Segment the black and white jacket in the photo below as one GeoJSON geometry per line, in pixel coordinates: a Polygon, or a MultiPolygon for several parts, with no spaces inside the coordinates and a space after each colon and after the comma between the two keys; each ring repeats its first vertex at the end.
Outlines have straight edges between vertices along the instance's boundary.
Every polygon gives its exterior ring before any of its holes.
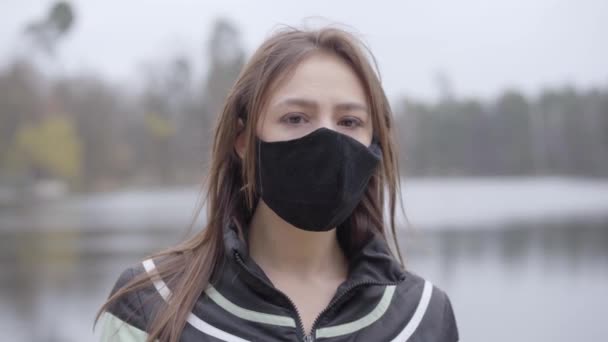
{"type": "MultiPolygon", "coordinates": [[[[350,257],[349,277],[337,290],[331,302],[315,321],[311,335],[305,335],[299,315],[291,300],[274,286],[261,269],[248,255],[246,246],[238,236],[234,226],[229,224],[224,233],[225,259],[220,271],[198,300],[189,316],[181,337],[183,342],[218,342],[273,341],[374,342],[378,341],[405,342],[458,342],[459,335],[451,303],[446,293],[426,280],[408,271],[404,271],[391,254],[385,241],[379,237],[372,237],[357,254],[350,257]]],[[[171,294],[171,290],[155,271],[155,261],[148,259],[139,266],[125,270],[116,283],[113,293],[125,284],[139,272],[147,272],[151,280],[149,288],[134,292],[122,298],[103,313],[102,341],[143,342],[147,338],[146,328],[155,310],[149,296],[156,296],[158,300],[166,300],[171,294]]]]}

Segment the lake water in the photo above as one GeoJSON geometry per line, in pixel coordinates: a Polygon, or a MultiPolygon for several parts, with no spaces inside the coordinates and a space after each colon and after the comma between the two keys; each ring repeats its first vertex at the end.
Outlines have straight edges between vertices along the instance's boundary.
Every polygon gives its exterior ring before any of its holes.
{"type": "MultiPolygon", "coordinates": [[[[401,245],[406,249],[407,267],[445,290],[452,300],[462,341],[552,341],[608,341],[608,291],[608,211],[602,210],[605,188],[589,193],[587,187],[575,189],[558,182],[561,193],[551,186],[536,184],[535,198],[505,194],[513,190],[513,183],[503,190],[487,191],[487,184],[482,182],[474,189],[468,189],[472,184],[436,183],[429,187],[413,183],[404,197],[422,207],[427,196],[431,202],[423,209],[408,208],[408,216],[417,229],[400,229],[401,245]],[[538,207],[547,215],[517,215],[516,207],[529,208],[519,202],[542,202],[543,191],[558,196],[587,196],[573,199],[573,203],[588,203],[580,209],[596,208],[592,213],[573,209],[575,205],[561,202],[538,207]],[[468,209],[459,202],[460,212],[431,211],[427,208],[442,208],[441,200],[454,201],[451,197],[461,196],[479,204],[468,209]],[[483,197],[486,192],[492,197],[513,198],[502,202],[509,214],[498,220],[473,220],[478,217],[492,218],[504,214],[496,208],[501,202],[490,204],[483,197]],[[452,187],[452,195],[435,191],[452,187]],[[480,214],[465,212],[477,208],[480,214]],[[492,215],[483,213],[485,207],[492,215]],[[564,206],[560,212],[556,206],[564,206]]],[[[5,341],[97,341],[91,329],[95,312],[106,296],[120,271],[148,253],[179,240],[190,216],[197,195],[190,189],[149,192],[123,193],[79,198],[20,211],[0,212],[0,330],[5,341]]]]}

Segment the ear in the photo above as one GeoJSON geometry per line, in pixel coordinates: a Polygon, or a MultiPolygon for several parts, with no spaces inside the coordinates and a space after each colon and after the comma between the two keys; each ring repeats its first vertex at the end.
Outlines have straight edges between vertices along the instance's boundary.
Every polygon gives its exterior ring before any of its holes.
{"type": "Polygon", "coordinates": [[[236,152],[242,160],[244,158],[245,150],[245,126],[243,123],[242,119],[238,118],[238,133],[236,139],[234,143],[234,148],[236,152]]]}

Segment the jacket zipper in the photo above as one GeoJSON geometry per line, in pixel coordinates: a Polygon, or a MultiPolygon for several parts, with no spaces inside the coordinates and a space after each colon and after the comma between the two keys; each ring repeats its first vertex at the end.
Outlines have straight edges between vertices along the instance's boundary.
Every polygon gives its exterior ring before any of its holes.
{"type": "MultiPolygon", "coordinates": [[[[299,330],[300,328],[301,333],[304,337],[303,342],[313,342],[314,340],[311,336],[307,335],[303,326],[303,322],[299,311],[297,307],[290,297],[281,291],[274,287],[272,287],[273,290],[280,294],[283,298],[287,300],[293,309],[296,314],[297,318],[297,325],[299,330]]],[[[242,258],[238,252],[235,252],[236,259],[243,269],[245,269],[249,274],[263,282],[266,281],[262,279],[252,271],[249,268],[244,262],[242,258]]]]}
{"type": "MultiPolygon", "coordinates": [[[[272,288],[289,302],[297,316],[297,325],[301,332],[303,337],[303,342],[315,342],[315,336],[316,326],[321,317],[341,300],[347,294],[356,288],[361,286],[382,285],[395,285],[401,282],[387,282],[365,281],[352,284],[336,298],[327,305],[317,316],[313,322],[310,335],[306,334],[301,316],[297,307],[290,297],[281,291],[272,286],[272,288]]],[[[239,264],[251,275],[263,282],[265,281],[254,274],[244,262],[238,252],[235,252],[239,264]]]]}

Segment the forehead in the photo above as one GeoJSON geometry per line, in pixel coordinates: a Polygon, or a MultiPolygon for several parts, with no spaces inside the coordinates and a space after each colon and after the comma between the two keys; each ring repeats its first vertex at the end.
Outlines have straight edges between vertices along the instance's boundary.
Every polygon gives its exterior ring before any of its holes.
{"type": "Polygon", "coordinates": [[[363,84],[350,65],[337,56],[327,53],[315,53],[303,60],[285,77],[278,80],[271,88],[268,99],[269,107],[284,105],[289,98],[304,98],[324,104],[343,102],[359,103],[364,107],[367,103],[363,84]]]}

